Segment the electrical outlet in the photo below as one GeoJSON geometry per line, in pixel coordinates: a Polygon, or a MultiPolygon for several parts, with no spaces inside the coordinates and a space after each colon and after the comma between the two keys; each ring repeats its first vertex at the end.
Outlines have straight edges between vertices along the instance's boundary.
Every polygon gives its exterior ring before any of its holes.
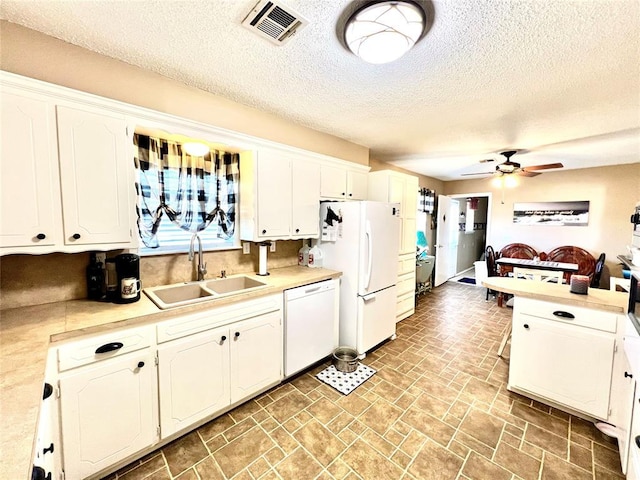
{"type": "Polygon", "coordinates": [[[248,242],[244,242],[243,245],[243,254],[249,254],[250,252],[250,243],[248,242]]]}
{"type": "Polygon", "coordinates": [[[274,240],[272,243],[271,241],[270,248],[270,252],[275,252],[276,250],[276,243],[274,240]]]}

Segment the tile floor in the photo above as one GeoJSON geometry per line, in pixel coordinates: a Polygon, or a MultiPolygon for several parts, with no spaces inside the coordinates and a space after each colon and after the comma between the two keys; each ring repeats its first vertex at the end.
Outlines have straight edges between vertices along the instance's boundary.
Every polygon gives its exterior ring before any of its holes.
{"type": "Polygon", "coordinates": [[[379,372],[346,397],[314,378],[323,365],[275,388],[110,476],[110,480],[154,479],[206,480],[335,479],[609,479],[622,478],[616,443],[586,421],[506,391],[508,363],[494,354],[511,315],[511,309],[497,307],[495,302],[485,302],[485,288],[449,282],[420,297],[415,314],[398,325],[396,340],[387,342],[366,357],[365,362],[379,372]]]}

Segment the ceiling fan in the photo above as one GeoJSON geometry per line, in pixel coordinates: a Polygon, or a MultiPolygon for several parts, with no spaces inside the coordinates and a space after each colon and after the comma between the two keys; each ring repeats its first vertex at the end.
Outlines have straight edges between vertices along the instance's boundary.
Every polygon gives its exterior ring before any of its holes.
{"type": "MultiPolygon", "coordinates": [[[[501,176],[514,174],[527,177],[531,177],[539,175],[538,171],[542,170],[563,168],[563,163],[557,163],[538,165],[526,167],[522,168],[520,163],[511,161],[511,157],[517,153],[517,150],[503,151],[499,154],[506,158],[506,161],[496,166],[494,171],[462,174],[462,176],[479,175],[485,175],[496,174],[501,176]]],[[[493,159],[488,159],[484,160],[481,160],[480,163],[484,163],[493,161],[493,159]]]]}

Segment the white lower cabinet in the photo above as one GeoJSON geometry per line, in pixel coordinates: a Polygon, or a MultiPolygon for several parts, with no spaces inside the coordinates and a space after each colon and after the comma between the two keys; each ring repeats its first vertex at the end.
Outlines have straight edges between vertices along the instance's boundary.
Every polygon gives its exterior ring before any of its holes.
{"type": "Polygon", "coordinates": [[[61,426],[65,479],[81,479],[100,471],[137,452],[152,445],[158,440],[157,429],[157,378],[154,363],[154,352],[149,348],[119,356],[65,372],[59,378],[60,396],[61,426]]]}
{"type": "Polygon", "coordinates": [[[605,312],[600,313],[585,309],[516,297],[514,306],[511,354],[509,372],[509,389],[531,394],[604,421],[608,420],[616,337],[616,315],[605,312]]]}
{"type": "Polygon", "coordinates": [[[192,425],[239,401],[249,397],[262,389],[278,383],[282,377],[282,348],[281,311],[275,311],[229,325],[158,345],[160,417],[161,434],[163,439],[192,425]]]}
{"type": "Polygon", "coordinates": [[[255,318],[234,324],[230,330],[230,367],[231,403],[235,403],[250,396],[254,393],[278,382],[282,379],[282,363],[283,359],[282,338],[281,311],[261,315],[255,318]]]}
{"type": "Polygon", "coordinates": [[[162,439],[179,431],[229,405],[229,334],[227,326],[159,345],[158,350],[159,368],[158,372],[159,378],[160,422],[162,439]]]}

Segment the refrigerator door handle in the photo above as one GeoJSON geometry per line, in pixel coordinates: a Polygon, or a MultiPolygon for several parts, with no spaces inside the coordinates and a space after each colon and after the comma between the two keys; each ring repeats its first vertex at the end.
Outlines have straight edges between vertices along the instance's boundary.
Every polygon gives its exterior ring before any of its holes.
{"type": "Polygon", "coordinates": [[[365,302],[367,302],[376,298],[376,293],[372,293],[361,297],[364,301],[365,302]]]}
{"type": "Polygon", "coordinates": [[[365,233],[367,238],[368,250],[368,262],[367,273],[366,278],[364,283],[365,289],[368,288],[371,280],[372,266],[372,235],[370,222],[367,219],[365,229],[365,233]]]}

